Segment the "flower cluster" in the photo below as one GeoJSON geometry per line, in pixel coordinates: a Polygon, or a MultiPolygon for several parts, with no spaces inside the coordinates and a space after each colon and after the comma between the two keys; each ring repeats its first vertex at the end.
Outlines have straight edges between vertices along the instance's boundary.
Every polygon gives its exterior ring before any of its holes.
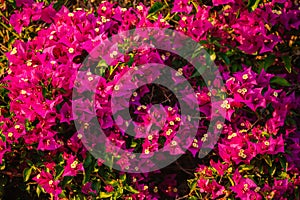
{"type": "MultiPolygon", "coordinates": [[[[9,21],[19,35],[33,24],[43,23],[44,27],[32,38],[14,41],[12,50],[6,53],[9,63],[9,67],[1,83],[8,92],[9,112],[0,116],[0,164],[7,166],[6,169],[23,171],[25,183],[30,179],[35,182],[38,195],[42,191],[55,199],[72,198],[84,196],[105,198],[142,199],[174,198],[189,194],[190,199],[200,199],[204,198],[277,199],[299,198],[300,177],[299,134],[297,111],[300,107],[298,101],[299,83],[299,70],[290,59],[286,48],[296,48],[294,32],[298,30],[300,23],[299,18],[300,12],[296,4],[291,1],[271,0],[264,3],[226,0],[213,0],[210,6],[190,0],[174,0],[173,6],[157,2],[151,7],[140,4],[134,8],[126,8],[104,1],[93,13],[80,8],[71,13],[65,6],[57,11],[53,8],[53,4],[47,5],[30,1],[17,1],[17,6],[23,7],[13,13],[9,21]],[[208,89],[210,85],[219,86],[218,79],[204,86],[192,65],[175,55],[150,48],[134,50],[128,53],[121,52],[115,45],[111,47],[106,59],[110,63],[97,63],[86,73],[81,76],[79,72],[85,67],[84,60],[90,53],[106,39],[121,32],[145,27],[169,28],[181,32],[203,45],[210,57],[219,67],[225,86],[224,93],[228,96],[221,96],[219,91],[208,89]],[[192,169],[194,175],[177,163],[176,171],[168,168],[149,173],[139,174],[122,173],[111,169],[106,161],[93,158],[81,141],[87,139],[75,128],[74,120],[88,122],[83,124],[83,130],[92,130],[96,123],[100,124],[107,137],[114,145],[132,152],[140,152],[145,158],[166,145],[170,145],[169,154],[176,155],[183,153],[178,144],[190,143],[186,156],[199,166],[192,169]],[[164,87],[151,84],[143,85],[132,94],[128,106],[123,97],[122,88],[131,87],[128,83],[131,78],[138,84],[136,80],[142,74],[136,74],[122,83],[125,74],[136,67],[148,63],[155,63],[169,65],[176,70],[172,80],[175,88],[182,90],[181,97],[176,97],[164,87]],[[204,120],[199,124],[194,123],[193,119],[182,117],[180,107],[175,98],[181,98],[187,105],[192,95],[196,97],[199,108],[189,108],[201,112],[201,117],[208,119],[212,116],[223,116],[226,120],[223,125],[216,120],[214,129],[222,132],[219,142],[208,156],[199,161],[196,157],[202,145],[214,133],[206,133],[210,120],[204,120]],[[195,138],[175,139],[180,125],[188,122],[199,129],[195,138]],[[72,98],[72,93],[86,94],[93,91],[96,82],[95,106],[86,98],[72,98]],[[219,113],[211,110],[211,95],[222,98],[218,105],[225,111],[219,113]],[[137,125],[133,128],[137,139],[128,136],[125,131],[117,128],[133,122],[137,125]],[[181,88],[180,76],[185,77],[194,89],[194,94],[187,94],[187,90],[181,88]],[[130,110],[132,119],[114,118],[112,109],[121,114],[126,109],[130,110]],[[113,94],[117,95],[118,103],[112,105],[110,101],[113,94]],[[72,107],[75,103],[83,106],[75,109],[81,113],[73,112],[72,107]],[[97,116],[97,122],[91,118],[94,109],[97,116]],[[23,159],[20,166],[16,163],[14,158],[23,159]],[[76,78],[83,78],[81,86],[76,82],[76,78]],[[187,193],[183,188],[187,186],[191,187],[187,193]],[[146,132],[148,137],[140,139],[146,132]],[[101,65],[107,66],[103,72],[101,65]]],[[[117,159],[117,164],[123,169],[129,168],[131,164],[125,155],[115,159],[112,155],[111,162],[117,159]]],[[[152,81],[161,74],[150,68],[143,73],[153,74],[145,82],[152,81]]],[[[139,163],[139,167],[151,168],[153,163],[139,163]]],[[[95,135],[92,145],[103,144],[95,135]]],[[[183,133],[189,133],[193,126],[184,128],[183,133]]],[[[110,148],[105,148],[106,153],[114,154],[110,148]]]]}

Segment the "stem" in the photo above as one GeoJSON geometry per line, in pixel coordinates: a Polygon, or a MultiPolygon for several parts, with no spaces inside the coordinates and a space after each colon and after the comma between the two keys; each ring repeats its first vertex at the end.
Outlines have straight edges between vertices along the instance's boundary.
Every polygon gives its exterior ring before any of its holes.
{"type": "Polygon", "coordinates": [[[167,1],[168,0],[164,0],[164,2],[167,6],[168,8],[169,6],[169,5],[167,1]]]}
{"type": "Polygon", "coordinates": [[[190,176],[194,176],[194,174],[193,174],[182,167],[178,162],[179,161],[176,161],[176,165],[184,172],[187,174],[192,175],[190,176]]]}
{"type": "Polygon", "coordinates": [[[186,196],[179,197],[174,200],[177,200],[187,199],[190,195],[184,195],[186,196]]]}
{"type": "Polygon", "coordinates": [[[227,175],[228,178],[232,186],[234,186],[235,185],[233,181],[229,175],[227,175]]]}
{"type": "Polygon", "coordinates": [[[9,32],[13,34],[13,35],[19,39],[21,39],[20,35],[16,34],[14,31],[10,31],[10,29],[12,27],[9,27],[5,24],[2,22],[0,22],[1,25],[7,30],[9,30],[9,32]]]}
{"type": "Polygon", "coordinates": [[[198,6],[199,6],[196,2],[192,1],[191,3],[192,3],[196,11],[197,14],[198,12],[198,6]]]}
{"type": "Polygon", "coordinates": [[[0,44],[0,46],[2,49],[2,51],[3,49],[6,53],[8,50],[9,49],[2,44],[0,44]]]}

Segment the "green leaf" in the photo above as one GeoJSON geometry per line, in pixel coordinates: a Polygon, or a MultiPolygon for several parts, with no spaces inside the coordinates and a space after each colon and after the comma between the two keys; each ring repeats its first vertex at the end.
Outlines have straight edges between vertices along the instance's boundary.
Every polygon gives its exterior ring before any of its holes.
{"type": "Polygon", "coordinates": [[[86,159],[85,159],[83,164],[85,168],[86,168],[91,165],[92,161],[92,157],[91,154],[88,153],[86,157],[86,159]]]}
{"type": "Polygon", "coordinates": [[[41,186],[38,185],[36,189],[37,196],[39,197],[41,192],[42,192],[42,190],[41,186]]]}
{"type": "Polygon", "coordinates": [[[197,180],[189,180],[188,183],[189,188],[192,190],[194,190],[196,188],[197,184],[197,180]]]}
{"type": "Polygon", "coordinates": [[[66,195],[64,191],[63,190],[61,194],[59,194],[59,198],[66,198],[66,195]]]}
{"type": "Polygon", "coordinates": [[[266,155],[263,157],[266,163],[271,167],[272,167],[272,161],[270,155],[266,155]]]}
{"type": "Polygon", "coordinates": [[[251,12],[255,10],[258,6],[260,2],[260,0],[249,0],[248,3],[248,5],[247,6],[249,11],[251,12]]]}
{"type": "Polygon", "coordinates": [[[33,162],[29,160],[26,160],[26,162],[31,168],[33,166],[33,162]]]}
{"type": "Polygon", "coordinates": [[[266,71],[267,71],[267,70],[274,62],[276,57],[274,56],[276,55],[268,55],[261,63],[259,67],[260,67],[260,72],[262,68],[266,71]]]}
{"type": "Polygon", "coordinates": [[[130,55],[130,59],[127,63],[128,66],[132,66],[132,65],[134,61],[134,55],[130,55]]]}
{"type": "Polygon", "coordinates": [[[63,165],[65,161],[63,157],[63,156],[62,152],[58,157],[58,165],[63,165]]]}
{"type": "Polygon", "coordinates": [[[294,199],[300,199],[299,197],[300,197],[299,187],[297,185],[295,188],[295,196],[296,198],[294,199]]]}
{"type": "Polygon", "coordinates": [[[282,56],[283,63],[285,64],[285,69],[289,72],[287,73],[291,73],[292,69],[291,59],[290,56],[282,56]]]}
{"type": "Polygon", "coordinates": [[[26,183],[29,179],[32,171],[32,168],[25,168],[23,172],[24,183],[25,181],[26,183]]]}
{"type": "Polygon", "coordinates": [[[279,85],[282,86],[291,86],[291,85],[285,78],[279,77],[276,76],[276,77],[271,78],[270,83],[273,84],[279,85]]]}
{"type": "Polygon", "coordinates": [[[24,189],[28,192],[30,192],[31,187],[30,184],[27,184],[26,188],[24,189]]]}
{"type": "Polygon", "coordinates": [[[85,168],[84,173],[84,177],[82,183],[83,184],[87,183],[89,181],[91,173],[92,173],[92,167],[90,166],[87,168],[85,168]]]}
{"type": "Polygon", "coordinates": [[[239,166],[239,172],[251,170],[254,168],[254,165],[249,165],[243,164],[239,166]]]}
{"type": "Polygon", "coordinates": [[[230,65],[230,60],[227,55],[223,53],[219,53],[218,55],[220,56],[226,65],[230,65]]]}
{"type": "Polygon", "coordinates": [[[107,68],[102,67],[98,67],[95,69],[95,73],[100,76],[104,77],[105,76],[105,72],[107,68]]]}
{"type": "Polygon", "coordinates": [[[203,46],[199,46],[192,54],[191,58],[193,59],[197,57],[198,56],[203,53],[204,49],[204,47],[203,46]]]}
{"type": "Polygon", "coordinates": [[[231,177],[231,175],[228,175],[227,177],[229,180],[232,186],[236,185],[235,184],[231,177]]]}
{"type": "Polygon", "coordinates": [[[106,181],[108,184],[113,186],[114,187],[118,186],[118,182],[116,180],[112,179],[113,180],[108,180],[106,181]]]}
{"type": "Polygon", "coordinates": [[[271,173],[271,176],[274,176],[275,173],[277,168],[275,167],[277,166],[273,166],[271,173]]]}
{"type": "Polygon", "coordinates": [[[91,154],[90,155],[89,153],[84,161],[83,165],[85,170],[84,171],[84,177],[82,183],[83,184],[87,183],[89,181],[91,173],[93,173],[95,170],[96,159],[93,158],[91,154]]]}
{"type": "Polygon", "coordinates": [[[68,184],[72,182],[73,178],[72,176],[65,176],[62,181],[61,184],[62,186],[66,186],[68,184]]]}
{"type": "Polygon", "coordinates": [[[4,134],[1,133],[0,135],[0,139],[4,142],[6,142],[6,138],[4,134]]]}
{"type": "Polygon", "coordinates": [[[132,141],[130,145],[131,148],[135,148],[136,147],[138,143],[134,141],[132,141]]]}
{"type": "Polygon", "coordinates": [[[192,196],[187,199],[189,200],[198,200],[198,198],[194,196],[192,196]]]}
{"type": "Polygon", "coordinates": [[[114,194],[112,193],[100,192],[100,193],[99,197],[102,198],[108,198],[112,196],[114,194]]]}
{"type": "Polygon", "coordinates": [[[124,189],[132,193],[137,194],[140,192],[132,187],[133,186],[126,185],[124,189]]]}
{"type": "Polygon", "coordinates": [[[117,191],[114,193],[114,198],[115,196],[117,200],[118,199],[123,195],[124,189],[122,187],[118,187],[117,191]]]}
{"type": "Polygon", "coordinates": [[[237,63],[235,63],[231,65],[230,68],[231,73],[232,72],[236,72],[240,69],[241,65],[237,63]]]}
{"type": "Polygon", "coordinates": [[[281,156],[280,158],[279,156],[279,159],[281,166],[285,172],[287,169],[287,163],[285,158],[281,156]]]}
{"type": "Polygon", "coordinates": [[[281,179],[285,179],[288,178],[289,175],[285,172],[281,172],[279,175],[279,176],[281,179]]]}
{"type": "Polygon", "coordinates": [[[213,61],[215,61],[216,57],[216,55],[214,51],[210,56],[210,59],[213,61]]]}
{"type": "Polygon", "coordinates": [[[54,4],[53,7],[56,11],[59,11],[63,5],[64,3],[64,1],[62,0],[58,0],[57,3],[54,4]]]}
{"type": "Polygon", "coordinates": [[[160,9],[164,7],[162,3],[160,2],[155,2],[151,8],[149,9],[148,14],[148,15],[157,13],[160,9]]]}
{"type": "Polygon", "coordinates": [[[122,174],[120,177],[121,182],[125,182],[126,180],[126,174],[122,174]]]}
{"type": "Polygon", "coordinates": [[[56,173],[55,180],[59,179],[61,175],[62,175],[64,171],[64,167],[59,165],[56,167],[56,173]]]}
{"type": "Polygon", "coordinates": [[[176,21],[179,21],[181,19],[178,14],[174,14],[176,15],[172,18],[176,21]]]}

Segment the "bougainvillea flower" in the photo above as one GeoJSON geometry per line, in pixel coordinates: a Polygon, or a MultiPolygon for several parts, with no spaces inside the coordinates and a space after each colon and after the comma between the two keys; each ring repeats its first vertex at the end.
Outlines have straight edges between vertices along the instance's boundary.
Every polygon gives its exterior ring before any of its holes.
{"type": "Polygon", "coordinates": [[[234,0],[213,0],[212,2],[214,6],[217,6],[225,4],[234,3],[234,0]]]}
{"type": "Polygon", "coordinates": [[[189,14],[192,10],[193,6],[189,4],[189,0],[175,0],[174,3],[174,7],[172,9],[172,13],[177,12],[181,12],[189,14]]]}
{"type": "Polygon", "coordinates": [[[95,194],[97,193],[96,190],[95,191],[92,187],[92,183],[90,182],[87,183],[83,185],[81,190],[82,192],[83,193],[87,195],[92,194],[96,195],[95,194]]]}
{"type": "Polygon", "coordinates": [[[109,192],[109,193],[114,191],[114,187],[111,185],[107,185],[103,188],[107,191],[105,192],[109,192]]]}
{"type": "Polygon", "coordinates": [[[66,165],[64,169],[64,172],[62,176],[64,177],[65,176],[76,176],[79,171],[84,171],[83,164],[78,161],[75,156],[70,156],[67,160],[66,165]]]}
{"type": "Polygon", "coordinates": [[[30,6],[35,2],[32,0],[16,0],[16,6],[19,7],[24,6],[22,5],[26,6],[30,6]]]}
{"type": "Polygon", "coordinates": [[[10,150],[8,147],[7,149],[6,142],[2,141],[2,139],[0,139],[0,164],[2,164],[3,160],[2,159],[5,153],[10,151],[10,150]]]}
{"type": "Polygon", "coordinates": [[[228,166],[228,164],[222,164],[219,159],[217,163],[212,160],[210,162],[211,166],[215,168],[220,175],[223,176],[225,171],[227,170],[228,166]]]}
{"type": "Polygon", "coordinates": [[[54,195],[57,200],[58,195],[61,194],[62,190],[58,185],[61,182],[58,180],[54,180],[52,174],[48,173],[50,172],[41,171],[40,174],[39,174],[35,177],[32,179],[35,181],[41,186],[45,189],[46,192],[54,195]]]}
{"type": "Polygon", "coordinates": [[[235,184],[234,186],[231,186],[231,189],[238,195],[236,196],[244,200],[249,199],[254,196],[257,198],[255,199],[262,199],[260,195],[254,191],[257,187],[257,186],[254,182],[254,181],[248,178],[243,178],[238,171],[239,170],[236,170],[233,177],[233,180],[235,184]]]}
{"type": "Polygon", "coordinates": [[[72,120],[73,120],[71,107],[67,102],[63,104],[61,110],[60,109],[61,119],[60,118],[61,122],[67,122],[69,125],[72,120]]]}
{"type": "Polygon", "coordinates": [[[30,22],[30,15],[23,13],[21,13],[17,11],[10,19],[10,23],[14,28],[16,31],[16,32],[20,34],[22,31],[23,26],[28,26],[30,22]]]}
{"type": "MultiPolygon", "coordinates": [[[[142,151],[141,158],[149,158],[162,146],[169,145],[170,154],[183,153],[180,147],[185,145],[194,157],[206,147],[213,149],[211,156],[204,158],[204,164],[195,171],[195,188],[189,194],[194,195],[196,190],[203,198],[277,199],[294,198],[300,183],[299,173],[300,159],[299,135],[297,131],[297,111],[300,105],[296,85],[300,76],[293,60],[283,47],[294,48],[297,44],[295,35],[300,25],[298,7],[294,1],[275,0],[258,4],[256,9],[250,12],[243,0],[212,0],[214,7],[206,6],[204,1],[198,4],[188,0],[174,0],[174,7],[166,9],[173,13],[178,12],[173,16],[165,16],[164,8],[149,16],[150,7],[140,4],[133,8],[123,8],[106,1],[101,3],[93,14],[82,9],[75,9],[71,12],[64,5],[58,12],[53,8],[54,4],[35,3],[30,0],[17,0],[15,5],[20,6],[11,16],[9,22],[18,33],[26,29],[26,34],[20,34],[20,40],[13,41],[11,51],[5,54],[9,62],[3,78],[4,96],[5,106],[0,108],[0,162],[4,159],[6,168],[15,164],[14,156],[21,154],[21,165],[12,171],[14,175],[25,168],[32,167],[32,174],[41,173],[32,179],[56,199],[61,192],[71,198],[81,192],[89,198],[97,192],[107,192],[114,196],[118,187],[101,180],[101,187],[94,176],[86,176],[86,184],[80,185],[83,168],[82,163],[88,164],[91,158],[82,143],[91,138],[93,148],[105,144],[104,153],[117,154],[115,147],[128,148],[128,152],[142,151]],[[226,81],[224,90],[228,96],[219,96],[219,90],[209,90],[209,86],[220,87],[222,82],[218,78],[202,85],[195,73],[195,68],[181,59],[177,62],[177,56],[148,46],[132,48],[130,55],[126,55],[118,45],[112,45],[119,41],[113,41],[100,53],[109,53],[106,60],[112,63],[99,62],[97,53],[91,51],[112,35],[141,27],[171,28],[187,35],[201,44],[202,48],[216,53],[216,63],[223,79],[226,81]],[[162,73],[149,69],[143,72],[139,67],[148,63],[159,63],[175,68],[172,80],[176,87],[182,90],[180,98],[191,107],[188,101],[196,96],[198,105],[190,110],[201,112],[201,122],[185,126],[187,121],[194,120],[191,116],[180,116],[180,105],[165,105],[158,107],[144,101],[151,92],[147,85],[140,87],[135,94],[122,89],[135,89],[139,75],[144,82],[151,82],[162,73]],[[112,116],[112,108],[121,113],[128,110],[128,102],[123,96],[130,93],[130,112],[137,116],[139,126],[132,128],[141,139],[134,143],[128,135],[130,129],[120,130],[117,125],[123,126],[134,121],[122,118],[122,113],[115,120],[112,116]],[[290,82],[291,86],[275,89],[270,86],[271,78],[285,69],[292,72],[281,76],[290,82]],[[97,125],[99,121],[106,135],[100,138],[96,133],[89,136],[83,133],[97,125]],[[262,171],[254,165],[261,164],[263,155],[269,155],[276,170],[269,170],[269,166],[262,166],[262,171]],[[212,111],[210,96],[220,97],[219,112],[212,111]],[[186,78],[196,92],[192,93],[180,87],[186,78]],[[86,122],[80,130],[74,131],[73,119],[86,122]],[[132,69],[137,69],[136,75],[120,81],[124,75],[132,69]],[[195,137],[184,138],[193,127],[199,127],[195,137]],[[119,94],[116,105],[110,106],[113,91],[119,94]],[[183,139],[177,139],[177,128],[182,125],[183,139]],[[36,34],[31,35],[31,25],[41,28],[36,34]],[[65,185],[65,176],[75,176],[70,184],[65,185]],[[78,107],[77,112],[70,116],[74,102],[78,107]],[[94,101],[87,98],[97,88],[94,101]],[[42,157],[32,160],[30,151],[42,157]],[[63,175],[58,177],[58,169],[63,165],[63,175]],[[72,99],[73,92],[85,96],[72,99]],[[93,57],[88,63],[82,64],[87,56],[93,57]],[[75,80],[81,79],[82,89],[75,91],[80,85],[75,80]],[[213,125],[213,131],[207,132],[208,123],[213,125]],[[217,147],[210,143],[213,139],[219,142],[217,147]],[[94,112],[98,116],[98,121],[93,118],[94,112]],[[224,123],[216,117],[226,118],[224,123]],[[77,184],[75,191],[71,184],[77,184]],[[132,79],[133,85],[126,84],[132,79]],[[175,74],[181,74],[183,78],[179,78],[175,74]],[[217,136],[217,131],[221,132],[221,137],[217,136]],[[64,152],[62,161],[59,155],[64,152]]],[[[137,174],[126,174],[126,181],[121,183],[128,190],[121,198],[128,199],[155,199],[180,198],[181,192],[181,176],[168,176],[164,179],[162,175],[173,172],[164,170],[153,173],[137,174]],[[130,184],[131,188],[124,184],[130,184]]],[[[93,170],[102,176],[103,168],[107,177],[114,178],[119,177],[114,170],[106,170],[105,161],[101,159],[92,159],[93,170]]],[[[118,157],[117,164],[125,171],[131,167],[131,160],[123,153],[118,157]]],[[[150,170],[155,167],[155,162],[140,162],[136,168],[150,170]]],[[[172,42],[163,35],[155,42],[169,47],[172,42]]],[[[206,65],[206,59],[196,53],[192,61],[206,65]]],[[[143,37],[130,40],[130,44],[148,37],[145,33],[143,37]]],[[[183,45],[178,38],[174,49],[180,49],[183,45]]],[[[160,154],[156,159],[163,161],[167,158],[160,154]]],[[[9,2],[0,1],[5,6],[0,6],[2,10],[9,2]]]]}

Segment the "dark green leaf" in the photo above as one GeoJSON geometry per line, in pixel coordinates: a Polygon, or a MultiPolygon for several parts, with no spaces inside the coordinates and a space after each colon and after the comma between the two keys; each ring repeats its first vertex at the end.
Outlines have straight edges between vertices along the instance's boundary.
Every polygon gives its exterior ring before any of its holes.
{"type": "Polygon", "coordinates": [[[58,0],[57,3],[54,4],[53,7],[56,11],[59,11],[63,5],[64,3],[64,1],[62,0],[58,0]]]}
{"type": "Polygon", "coordinates": [[[62,184],[61,182],[62,186],[68,185],[67,184],[71,183],[71,182],[73,179],[73,177],[69,176],[65,176],[63,179],[62,184]]]}
{"type": "Polygon", "coordinates": [[[227,56],[227,55],[223,53],[219,53],[218,55],[220,56],[226,65],[230,65],[230,60],[227,56]]]}
{"type": "Polygon", "coordinates": [[[272,161],[270,155],[266,155],[263,157],[266,163],[271,167],[272,167],[272,161]]]}
{"type": "Polygon", "coordinates": [[[284,63],[285,67],[285,69],[289,72],[287,73],[291,73],[292,69],[291,58],[288,56],[283,56],[282,59],[284,63]]]}
{"type": "Polygon", "coordinates": [[[155,2],[151,8],[149,9],[148,14],[149,15],[153,13],[153,14],[157,12],[162,8],[163,8],[163,4],[160,2],[155,2]]]}
{"type": "Polygon", "coordinates": [[[88,153],[86,157],[86,159],[85,159],[83,164],[85,168],[86,168],[91,165],[92,161],[92,157],[91,154],[88,153]]]}
{"type": "Polygon", "coordinates": [[[240,69],[241,65],[236,63],[234,65],[233,63],[230,67],[230,71],[232,72],[236,72],[240,69]]]}
{"type": "Polygon", "coordinates": [[[276,57],[274,55],[270,55],[268,56],[261,62],[260,67],[260,72],[262,68],[266,71],[267,71],[267,70],[274,62],[276,57]]]}
{"type": "Polygon", "coordinates": [[[271,84],[274,84],[282,86],[291,86],[291,85],[285,78],[279,77],[275,76],[277,77],[273,77],[270,81],[271,84]]]}
{"type": "Polygon", "coordinates": [[[6,142],[6,138],[4,134],[1,133],[0,135],[0,139],[4,142],[6,142]]]}
{"type": "Polygon", "coordinates": [[[64,171],[64,167],[59,165],[57,165],[56,170],[56,174],[55,178],[56,180],[60,178],[60,177],[63,173],[64,171]]]}
{"type": "Polygon", "coordinates": [[[287,169],[287,163],[285,158],[281,156],[280,158],[279,156],[279,159],[281,166],[285,172],[287,169]]]}
{"type": "Polygon", "coordinates": [[[127,63],[128,66],[132,66],[132,65],[134,61],[134,55],[130,55],[130,59],[127,63]]]}
{"type": "Polygon", "coordinates": [[[126,180],[126,174],[122,174],[120,177],[121,182],[125,182],[126,180]]]}

